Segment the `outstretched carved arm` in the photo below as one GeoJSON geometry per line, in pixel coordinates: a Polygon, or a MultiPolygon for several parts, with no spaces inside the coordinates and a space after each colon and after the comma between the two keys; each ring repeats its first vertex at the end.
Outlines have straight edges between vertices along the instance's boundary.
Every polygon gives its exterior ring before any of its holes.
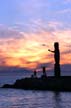
{"type": "Polygon", "coordinates": [[[49,49],[47,50],[53,53],[56,51],[52,51],[49,49]]]}

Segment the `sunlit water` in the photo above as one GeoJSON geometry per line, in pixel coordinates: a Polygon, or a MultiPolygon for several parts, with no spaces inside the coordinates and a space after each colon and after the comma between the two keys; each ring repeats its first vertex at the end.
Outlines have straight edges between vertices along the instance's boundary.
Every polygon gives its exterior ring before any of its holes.
{"type": "MultiPolygon", "coordinates": [[[[0,108],[71,108],[71,92],[58,92],[44,91],[40,91],[28,90],[12,89],[4,89],[0,88],[0,108]]],[[[19,79],[24,77],[27,76],[29,77],[31,74],[30,72],[30,74],[26,73],[27,74],[21,73],[0,73],[0,86],[4,84],[5,83],[11,83],[15,82],[16,79],[19,79]]]]}

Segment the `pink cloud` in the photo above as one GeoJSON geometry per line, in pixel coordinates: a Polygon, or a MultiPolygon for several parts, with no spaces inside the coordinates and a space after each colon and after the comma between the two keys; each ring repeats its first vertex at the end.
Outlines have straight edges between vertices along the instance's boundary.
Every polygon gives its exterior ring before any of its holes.
{"type": "MultiPolygon", "coordinates": [[[[71,30],[59,30],[51,31],[47,31],[40,29],[40,31],[36,33],[31,33],[33,32],[27,33],[17,31],[19,38],[15,38],[15,31],[11,34],[12,31],[9,31],[9,29],[7,30],[10,32],[11,36],[10,38],[8,33],[8,36],[7,33],[9,32],[5,31],[3,31],[5,36],[5,32],[7,37],[5,38],[1,36],[0,41],[0,65],[11,66],[27,67],[29,68],[38,67],[38,64],[49,63],[49,62],[54,63],[54,61],[53,54],[49,53],[48,51],[49,47],[50,49],[54,50],[54,49],[53,45],[55,41],[58,41],[60,43],[61,59],[61,64],[69,63],[70,65],[71,61],[71,55],[70,57],[71,52],[70,47],[66,47],[69,46],[71,46],[71,39],[70,34],[71,36],[71,30]]],[[[50,23],[51,27],[52,26],[58,25],[58,23],[50,23]]]]}

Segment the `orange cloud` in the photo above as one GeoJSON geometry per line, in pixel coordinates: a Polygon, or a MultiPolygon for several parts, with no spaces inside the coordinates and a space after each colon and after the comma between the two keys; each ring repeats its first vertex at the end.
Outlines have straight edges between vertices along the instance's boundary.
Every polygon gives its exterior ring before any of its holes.
{"type": "MultiPolygon", "coordinates": [[[[71,36],[71,30],[63,30],[61,31],[57,31],[51,32],[45,31],[41,31],[37,33],[29,33],[19,32],[20,35],[21,33],[21,37],[17,38],[7,36],[9,37],[5,38],[2,38],[1,36],[0,41],[0,65],[3,66],[1,65],[8,66],[14,66],[30,68],[34,68],[38,67],[38,64],[43,64],[52,62],[53,63],[54,63],[54,59],[53,54],[52,54],[49,52],[48,51],[49,48],[53,50],[54,50],[54,46],[53,45],[55,41],[58,41],[60,43],[61,59],[61,64],[67,64],[67,63],[71,64],[71,52],[70,47],[66,47],[71,45],[71,39],[70,34],[71,36]]],[[[18,31],[17,32],[18,34],[18,31]]]]}

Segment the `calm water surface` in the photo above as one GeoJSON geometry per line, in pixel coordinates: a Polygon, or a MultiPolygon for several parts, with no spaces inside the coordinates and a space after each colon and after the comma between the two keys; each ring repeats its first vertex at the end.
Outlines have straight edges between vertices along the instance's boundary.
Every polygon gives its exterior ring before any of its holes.
{"type": "Polygon", "coordinates": [[[8,89],[0,89],[0,108],[71,108],[71,93],[67,92],[59,92],[61,93],[57,92],[44,91],[40,91],[24,90],[8,89]]]}

